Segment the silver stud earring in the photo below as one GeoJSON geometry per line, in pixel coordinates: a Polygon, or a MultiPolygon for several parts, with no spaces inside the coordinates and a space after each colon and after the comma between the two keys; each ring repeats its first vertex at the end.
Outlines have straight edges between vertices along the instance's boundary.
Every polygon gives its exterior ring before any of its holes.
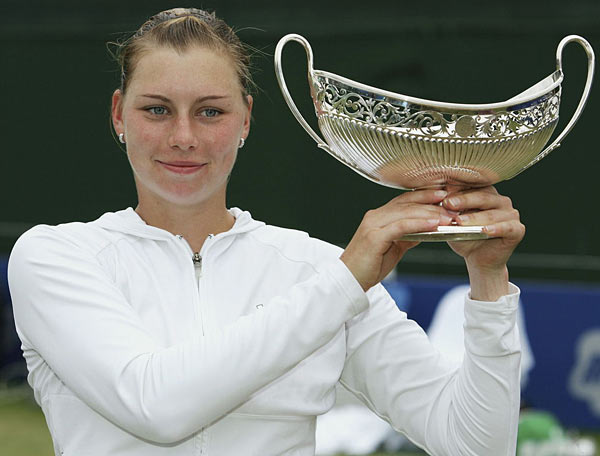
{"type": "Polygon", "coordinates": [[[245,139],[243,138],[244,137],[240,138],[240,140],[238,148],[240,149],[244,147],[245,143],[245,139]]]}
{"type": "Polygon", "coordinates": [[[124,138],[124,133],[120,133],[118,136],[119,140],[122,144],[125,144],[126,142],[124,138]]]}

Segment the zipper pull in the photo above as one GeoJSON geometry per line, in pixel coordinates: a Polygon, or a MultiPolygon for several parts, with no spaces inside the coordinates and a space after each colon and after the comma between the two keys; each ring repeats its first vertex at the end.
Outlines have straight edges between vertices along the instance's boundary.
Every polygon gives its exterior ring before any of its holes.
{"type": "Polygon", "coordinates": [[[199,252],[195,252],[192,257],[195,273],[197,281],[198,279],[199,281],[202,274],[202,257],[201,257],[199,252]]]}
{"type": "Polygon", "coordinates": [[[201,257],[199,252],[195,252],[193,255],[192,259],[195,265],[200,266],[202,262],[202,257],[201,257]]]}

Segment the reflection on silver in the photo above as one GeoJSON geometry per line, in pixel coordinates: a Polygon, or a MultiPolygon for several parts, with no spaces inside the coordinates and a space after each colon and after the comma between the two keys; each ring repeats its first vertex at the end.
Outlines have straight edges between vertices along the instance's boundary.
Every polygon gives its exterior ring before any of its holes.
{"type": "MultiPolygon", "coordinates": [[[[310,44],[301,35],[291,34],[280,39],[275,52],[275,71],[284,98],[297,120],[320,147],[364,177],[385,186],[402,189],[412,189],[450,185],[471,187],[491,185],[515,176],[534,164],[560,145],[579,118],[589,96],[594,72],[594,51],[584,38],[574,35],[567,36],[559,44],[557,50],[557,70],[527,90],[505,102],[486,104],[461,104],[431,101],[403,95],[368,86],[328,72],[313,69],[313,56],[310,44]],[[577,42],[585,49],[588,59],[588,74],[582,97],[570,121],[552,143],[544,149],[557,124],[561,94],[563,47],[570,42],[577,42]],[[319,127],[324,139],[319,136],[302,117],[290,95],[284,79],[281,63],[282,48],[290,41],[297,41],[305,48],[308,60],[308,78],[319,127]]],[[[471,229],[445,234],[438,232],[436,236],[429,233],[410,238],[425,240],[445,240],[485,238],[479,226],[478,233],[471,229]]]]}

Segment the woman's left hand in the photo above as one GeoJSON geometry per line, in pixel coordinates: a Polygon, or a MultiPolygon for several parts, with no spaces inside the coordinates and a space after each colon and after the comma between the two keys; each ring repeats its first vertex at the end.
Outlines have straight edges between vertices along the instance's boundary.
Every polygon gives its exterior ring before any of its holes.
{"type": "Polygon", "coordinates": [[[449,195],[443,200],[443,205],[447,210],[457,212],[455,219],[459,225],[466,226],[480,225],[484,226],[484,232],[493,238],[486,240],[449,242],[450,248],[465,259],[471,283],[471,295],[473,299],[494,301],[508,292],[508,275],[506,264],[513,251],[525,235],[525,227],[520,221],[519,212],[513,208],[511,199],[505,196],[499,195],[493,186],[481,188],[462,190],[455,188],[447,188],[449,195]]]}

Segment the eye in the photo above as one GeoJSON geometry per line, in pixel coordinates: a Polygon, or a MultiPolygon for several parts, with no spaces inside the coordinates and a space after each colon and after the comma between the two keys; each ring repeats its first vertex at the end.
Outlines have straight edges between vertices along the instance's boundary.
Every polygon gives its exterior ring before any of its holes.
{"type": "Polygon", "coordinates": [[[147,108],[146,109],[147,111],[154,115],[158,116],[162,116],[166,114],[167,114],[167,109],[163,106],[155,106],[147,108]]]}
{"type": "Polygon", "coordinates": [[[206,108],[201,111],[201,115],[211,118],[217,117],[222,112],[217,109],[213,108],[206,108]]]}

